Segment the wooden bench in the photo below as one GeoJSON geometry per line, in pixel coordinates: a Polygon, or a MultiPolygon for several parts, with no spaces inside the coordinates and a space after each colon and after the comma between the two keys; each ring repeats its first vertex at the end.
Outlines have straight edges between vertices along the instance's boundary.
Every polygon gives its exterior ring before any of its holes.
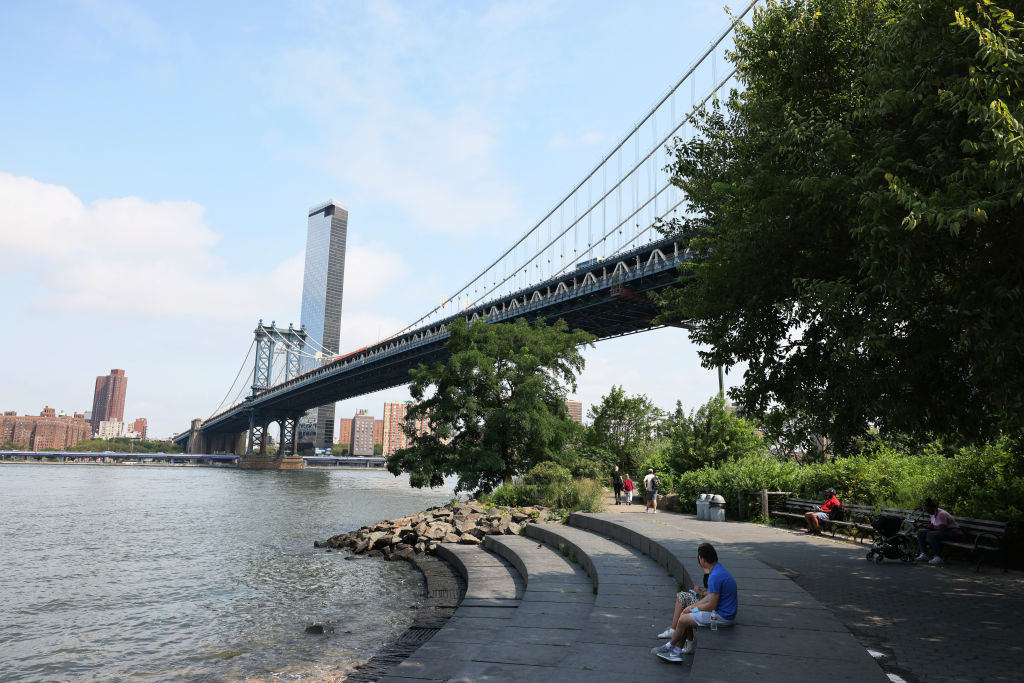
{"type": "MultiPolygon", "coordinates": [[[[859,542],[875,533],[874,529],[869,523],[876,515],[876,508],[870,506],[856,505],[842,505],[846,517],[843,521],[831,520],[821,522],[821,529],[830,532],[833,538],[837,530],[845,531],[859,542]]],[[[785,509],[770,511],[769,515],[774,523],[775,519],[784,519],[788,527],[794,519],[803,524],[805,512],[817,512],[821,503],[815,500],[790,498],[785,501],[785,509]]]]}
{"type": "MultiPolygon", "coordinates": [[[[953,517],[965,535],[962,541],[943,541],[943,548],[953,548],[967,552],[971,559],[975,561],[975,571],[980,571],[980,566],[986,553],[1000,553],[1004,572],[1007,572],[1005,537],[1008,523],[1000,521],[958,517],[953,517]]],[[[878,513],[898,517],[903,520],[909,516],[919,526],[929,523],[930,519],[926,512],[919,510],[914,511],[890,508],[880,508],[878,513]]]]}

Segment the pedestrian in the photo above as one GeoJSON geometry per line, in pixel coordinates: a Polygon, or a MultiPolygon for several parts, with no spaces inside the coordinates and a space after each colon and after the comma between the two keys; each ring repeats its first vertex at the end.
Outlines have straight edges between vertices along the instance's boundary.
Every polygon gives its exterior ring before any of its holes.
{"type": "Polygon", "coordinates": [[[623,484],[623,488],[625,492],[626,502],[626,506],[631,506],[632,502],[633,492],[635,487],[633,481],[627,472],[624,476],[623,484]]]}
{"type": "Polygon", "coordinates": [[[841,503],[836,496],[836,489],[830,488],[825,491],[828,498],[816,511],[810,511],[805,513],[805,521],[807,525],[807,533],[820,536],[821,534],[821,521],[830,521],[830,513],[836,508],[840,507],[841,503]]]}
{"type": "Polygon", "coordinates": [[[615,499],[615,504],[618,505],[621,503],[621,495],[623,488],[623,482],[621,473],[618,466],[615,466],[611,476],[615,499]]]}
{"type": "MultiPolygon", "coordinates": [[[[738,591],[736,582],[732,575],[718,560],[717,551],[710,543],[702,543],[698,548],[697,555],[698,563],[707,576],[707,591],[698,599],[692,600],[685,596],[690,591],[684,591],[677,595],[671,627],[657,636],[671,639],[663,645],[652,649],[652,653],[665,661],[680,662],[683,654],[692,654],[695,649],[695,627],[719,628],[734,625],[738,610],[738,591]]],[[[695,586],[694,593],[699,593],[695,586]]]]}
{"type": "Polygon", "coordinates": [[[934,552],[934,556],[928,563],[932,565],[940,565],[944,564],[941,554],[944,541],[962,540],[964,533],[951,514],[937,506],[936,502],[929,497],[925,502],[925,509],[930,517],[930,522],[917,531],[917,541],[920,552],[917,561],[928,560],[925,543],[931,546],[934,552]]]}
{"type": "Polygon", "coordinates": [[[656,514],[657,510],[658,491],[660,486],[660,479],[654,473],[653,468],[649,468],[648,473],[644,478],[645,490],[646,495],[645,502],[645,514],[649,509],[653,508],[652,512],[656,514]]]}

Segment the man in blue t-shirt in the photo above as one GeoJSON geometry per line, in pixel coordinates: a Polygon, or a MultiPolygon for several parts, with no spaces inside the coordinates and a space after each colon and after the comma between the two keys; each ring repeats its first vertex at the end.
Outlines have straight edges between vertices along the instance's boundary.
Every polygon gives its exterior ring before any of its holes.
{"type": "Polygon", "coordinates": [[[699,600],[685,607],[677,599],[671,628],[661,635],[671,639],[668,643],[652,650],[653,654],[666,661],[675,662],[682,662],[682,655],[693,653],[695,648],[695,626],[710,627],[713,617],[719,627],[731,626],[735,621],[738,609],[738,598],[736,581],[728,570],[718,562],[717,552],[710,543],[702,543],[698,548],[698,562],[703,570],[708,574],[707,594],[699,600]]]}

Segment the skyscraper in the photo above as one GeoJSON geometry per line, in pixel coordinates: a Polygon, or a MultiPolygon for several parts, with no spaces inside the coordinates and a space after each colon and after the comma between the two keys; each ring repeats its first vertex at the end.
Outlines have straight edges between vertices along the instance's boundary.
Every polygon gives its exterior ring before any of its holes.
{"type": "Polygon", "coordinates": [[[123,420],[127,381],[124,369],[112,369],[110,374],[106,376],[97,376],[95,385],[93,405],[91,413],[91,424],[94,434],[98,427],[100,422],[112,419],[123,420]]]}
{"type": "MultiPolygon", "coordinates": [[[[305,327],[309,341],[306,351],[312,355],[326,349],[326,354],[337,354],[339,347],[347,234],[348,208],[331,200],[311,208],[308,213],[307,238],[300,322],[305,327]]],[[[330,448],[333,443],[335,405],[331,403],[311,410],[300,421],[296,440],[299,448],[330,448]]],[[[302,372],[308,371],[320,364],[305,356],[302,360],[302,372]]]]}

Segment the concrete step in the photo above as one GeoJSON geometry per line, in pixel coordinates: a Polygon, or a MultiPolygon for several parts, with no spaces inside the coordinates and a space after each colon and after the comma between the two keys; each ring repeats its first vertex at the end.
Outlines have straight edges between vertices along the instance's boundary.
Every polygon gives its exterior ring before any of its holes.
{"type": "Polygon", "coordinates": [[[379,680],[384,681],[418,680],[423,681],[446,681],[456,675],[469,661],[469,655],[480,647],[503,639],[502,633],[521,603],[520,599],[525,589],[525,581],[515,568],[498,554],[478,545],[440,544],[435,553],[454,567],[465,580],[466,589],[457,609],[440,631],[379,680]]]}
{"type": "MultiPolygon", "coordinates": [[[[887,680],[881,669],[831,612],[786,576],[756,559],[725,544],[716,543],[715,547],[721,563],[733,574],[738,586],[739,612],[736,626],[712,632],[706,629],[699,630],[697,652],[693,659],[692,677],[702,680],[741,680],[752,676],[772,680],[809,680],[827,670],[829,679],[848,681],[887,680]]],[[[573,513],[569,518],[571,527],[606,536],[648,556],[683,585],[691,586],[703,583],[703,573],[696,558],[697,546],[705,540],[671,515],[626,515],[607,513],[573,513]]]]}

